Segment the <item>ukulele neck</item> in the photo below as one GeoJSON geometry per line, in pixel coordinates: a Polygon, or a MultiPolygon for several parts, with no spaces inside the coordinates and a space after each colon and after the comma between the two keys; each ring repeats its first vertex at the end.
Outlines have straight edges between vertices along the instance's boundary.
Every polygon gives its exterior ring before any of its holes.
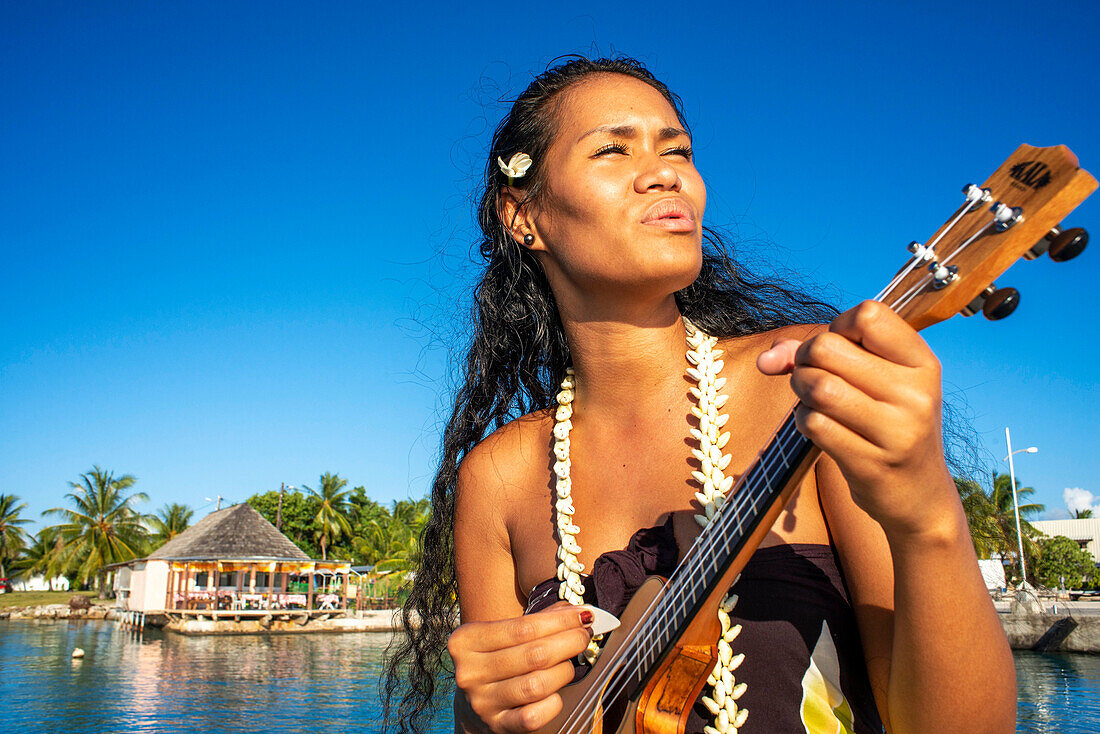
{"type": "Polygon", "coordinates": [[[813,463],[806,460],[814,453],[814,445],[798,432],[792,410],[770,443],[766,446],[690,549],[636,638],[634,655],[641,663],[636,685],[643,685],[648,675],[674,646],[705,600],[709,598],[754,535],[758,536],[765,518],[772,515],[781,498],[790,494],[786,490],[798,482],[813,463]]]}

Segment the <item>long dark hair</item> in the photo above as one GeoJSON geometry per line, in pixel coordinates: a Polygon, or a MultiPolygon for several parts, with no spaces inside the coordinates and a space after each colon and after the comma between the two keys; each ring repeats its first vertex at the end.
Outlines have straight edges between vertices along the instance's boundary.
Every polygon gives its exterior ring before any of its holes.
{"type": "MultiPolygon", "coordinates": [[[[458,467],[463,457],[491,431],[524,414],[548,408],[571,357],[552,292],[536,257],[515,242],[499,215],[500,191],[507,182],[496,163],[522,151],[534,159],[527,175],[512,182],[528,202],[539,197],[544,183],[541,165],[553,141],[562,92],[593,74],[621,74],[643,81],[661,92],[687,130],[680,99],[636,60],[628,58],[595,59],[575,58],[540,73],[516,100],[495,131],[485,165],[476,215],[481,230],[480,251],[486,268],[475,290],[473,335],[465,361],[465,374],[454,400],[451,416],[443,433],[441,462],[431,488],[431,517],[421,536],[421,563],[402,613],[406,634],[396,639],[387,661],[383,695],[385,727],[423,734],[435,708],[450,704],[451,685],[446,643],[455,626],[457,589],[453,553],[454,502],[458,467]]],[[[696,282],[675,295],[681,312],[707,333],[721,337],[748,335],[792,324],[831,322],[837,310],[775,278],[757,279],[731,259],[720,233],[704,228],[703,262],[696,282]]]]}

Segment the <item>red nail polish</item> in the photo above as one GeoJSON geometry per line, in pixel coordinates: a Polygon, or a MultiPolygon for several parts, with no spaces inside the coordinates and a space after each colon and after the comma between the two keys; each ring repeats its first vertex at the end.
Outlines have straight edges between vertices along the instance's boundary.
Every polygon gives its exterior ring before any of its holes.
{"type": "Polygon", "coordinates": [[[594,621],[594,614],[589,610],[583,610],[580,614],[580,618],[583,625],[591,625],[594,621]]]}

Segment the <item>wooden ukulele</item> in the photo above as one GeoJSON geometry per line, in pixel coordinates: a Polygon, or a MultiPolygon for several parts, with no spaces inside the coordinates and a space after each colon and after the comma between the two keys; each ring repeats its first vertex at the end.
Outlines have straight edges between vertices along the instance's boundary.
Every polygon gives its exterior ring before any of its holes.
{"type": "MultiPolygon", "coordinates": [[[[716,607],[769,530],[821,451],[796,430],[793,411],[728,494],[728,498],[693,544],[669,580],[652,576],[640,587],[621,616],[622,625],[609,636],[600,657],[584,679],[561,690],[563,711],[544,731],[592,734],[682,734],[690,711],[718,659],[717,640],[721,634],[716,607]]],[[[1015,288],[996,288],[992,282],[1021,256],[1032,260],[1047,251],[1056,262],[1071,259],[1083,250],[1089,238],[1083,229],[1061,230],[1058,223],[1097,188],[1097,180],[1079,167],[1076,156],[1065,146],[1041,148],[1023,145],[980,186],[967,185],[964,203],[927,242],[910,244],[911,257],[875,300],[885,302],[917,330],[962,313],[968,316],[981,311],[993,321],[1009,315],[1020,301],[1015,288]]]]}

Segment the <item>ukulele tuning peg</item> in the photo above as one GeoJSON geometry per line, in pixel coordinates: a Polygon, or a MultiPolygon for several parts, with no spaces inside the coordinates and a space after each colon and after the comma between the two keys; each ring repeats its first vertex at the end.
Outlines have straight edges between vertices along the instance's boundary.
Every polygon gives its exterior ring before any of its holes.
{"type": "Polygon", "coordinates": [[[986,318],[993,321],[1002,319],[1013,313],[1019,303],[1020,297],[1019,292],[1014,288],[997,288],[995,284],[991,284],[969,304],[961,310],[962,315],[971,316],[981,311],[986,318]]]}
{"type": "Polygon", "coordinates": [[[1081,253],[1087,245],[1089,238],[1087,231],[1079,227],[1066,230],[1054,238],[1049,247],[1049,255],[1055,262],[1063,262],[1072,259],[1081,253]]]}
{"type": "Polygon", "coordinates": [[[1055,226],[1037,243],[1023,257],[1028,260],[1033,260],[1045,253],[1049,253],[1051,259],[1057,262],[1062,262],[1072,259],[1081,253],[1085,248],[1089,239],[1087,231],[1081,227],[1062,230],[1060,226],[1055,226]]]}
{"type": "Polygon", "coordinates": [[[991,321],[999,320],[1011,315],[1019,304],[1020,296],[1016,289],[1009,287],[997,289],[985,299],[982,309],[983,315],[991,321]]]}

